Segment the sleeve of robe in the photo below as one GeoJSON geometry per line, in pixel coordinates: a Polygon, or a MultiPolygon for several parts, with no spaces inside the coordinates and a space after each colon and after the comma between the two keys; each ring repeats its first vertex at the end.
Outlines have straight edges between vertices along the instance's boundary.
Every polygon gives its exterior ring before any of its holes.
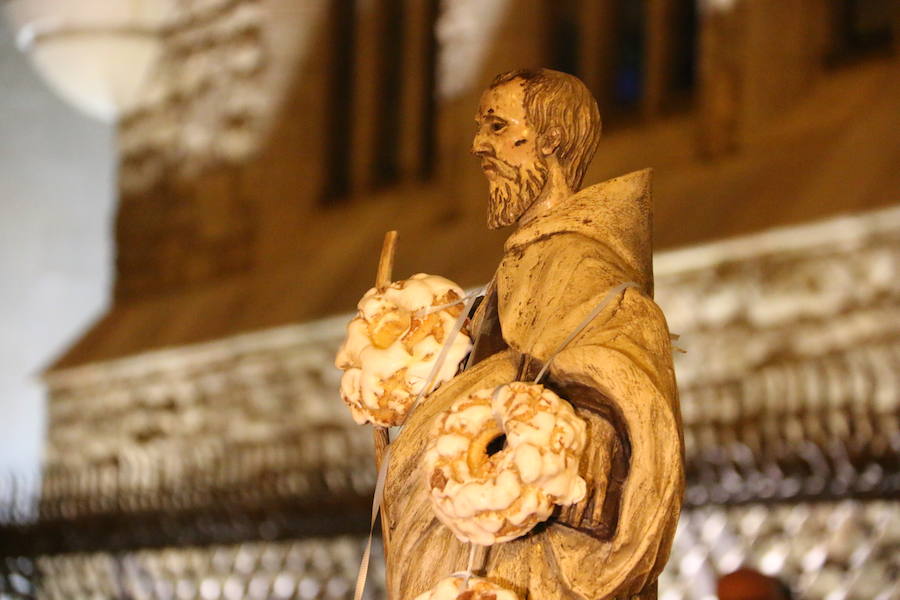
{"type": "MultiPolygon", "coordinates": [[[[668,328],[661,310],[642,290],[630,288],[614,297],[596,318],[553,359],[548,383],[575,405],[581,414],[589,412],[588,427],[602,433],[592,437],[582,463],[582,474],[589,482],[589,495],[583,502],[558,514],[559,526],[548,527],[542,541],[545,562],[556,565],[561,587],[583,598],[628,598],[653,583],[667,560],[681,505],[683,489],[683,443],[668,328]],[[609,424],[625,438],[626,473],[616,473],[611,463],[615,453],[608,440],[609,424]],[[606,494],[624,474],[620,495],[612,504],[615,515],[603,514],[602,506],[606,494]]],[[[604,298],[610,289],[632,278],[611,251],[595,242],[576,234],[563,234],[531,245],[509,270],[516,279],[515,291],[504,296],[504,335],[511,347],[545,362],[563,341],[604,298]],[[529,301],[528,297],[542,297],[540,302],[529,301]]],[[[529,588],[543,585],[531,574],[529,588]]]]}

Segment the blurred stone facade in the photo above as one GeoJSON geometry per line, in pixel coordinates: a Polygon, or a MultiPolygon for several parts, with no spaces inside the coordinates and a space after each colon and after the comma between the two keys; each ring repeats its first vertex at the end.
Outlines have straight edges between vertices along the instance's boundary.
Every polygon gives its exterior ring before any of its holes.
{"type": "Polygon", "coordinates": [[[598,97],[605,127],[598,154],[586,177],[586,185],[649,166],[654,168],[655,244],[668,249],[890,204],[895,200],[900,142],[888,133],[898,129],[892,14],[881,0],[863,3],[801,0],[796,6],[770,0],[758,2],[571,0],[564,1],[314,0],[193,0],[184,4],[165,33],[162,59],[142,104],[121,120],[115,300],[109,311],[53,365],[66,368],[349,312],[373,278],[377,250],[386,229],[401,232],[395,273],[434,272],[470,287],[489,279],[506,233],[485,231],[486,183],[470,152],[472,119],[480,92],[496,73],[525,65],[553,66],[580,75],[598,97]]]}
{"type": "MultiPolygon", "coordinates": [[[[689,465],[688,503],[695,505],[765,499],[854,495],[898,487],[900,475],[889,471],[898,445],[900,381],[896,370],[900,336],[900,210],[888,210],[656,254],[656,296],[684,353],[675,353],[689,465]],[[783,474],[766,470],[797,461],[783,474]]],[[[348,315],[58,371],[46,377],[52,398],[43,502],[55,502],[57,482],[63,496],[71,493],[70,473],[84,478],[86,495],[98,484],[150,492],[211,484],[234,488],[245,477],[248,484],[259,474],[301,467],[334,475],[329,492],[339,496],[350,488],[365,496],[371,484],[369,434],[354,425],[338,396],[339,374],[332,361],[343,338],[348,315]],[[352,482],[342,489],[340,471],[352,482]]]]}
{"type": "MultiPolygon", "coordinates": [[[[844,501],[807,504],[708,506],[685,513],[676,535],[673,555],[660,580],[661,600],[714,600],[716,577],[750,563],[787,581],[798,597],[816,599],[838,596],[843,598],[891,600],[898,595],[898,559],[900,508],[895,501],[844,501]]],[[[13,597],[31,597],[35,572],[42,573],[40,597],[64,600],[72,598],[101,598],[238,600],[297,599],[339,600],[351,598],[365,540],[358,536],[331,536],[282,542],[247,542],[231,545],[155,548],[115,553],[105,552],[20,558],[11,565],[5,591],[13,597]]],[[[383,557],[376,543],[365,599],[384,597],[383,557]]]]}

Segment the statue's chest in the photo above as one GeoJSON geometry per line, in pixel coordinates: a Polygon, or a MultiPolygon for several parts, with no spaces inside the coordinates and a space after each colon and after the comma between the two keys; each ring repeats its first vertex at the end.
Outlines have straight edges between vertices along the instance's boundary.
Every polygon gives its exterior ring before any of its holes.
{"type": "Polygon", "coordinates": [[[498,352],[505,350],[509,347],[508,339],[504,332],[511,323],[512,314],[506,310],[519,295],[515,293],[514,287],[521,278],[517,276],[520,266],[520,257],[507,255],[500,263],[493,279],[487,287],[484,298],[476,309],[472,319],[475,344],[469,364],[471,366],[498,352]]]}
{"type": "Polygon", "coordinates": [[[505,350],[508,346],[503,337],[502,328],[499,316],[498,305],[498,296],[495,283],[493,280],[487,290],[484,298],[475,313],[473,321],[474,328],[472,332],[475,342],[468,365],[472,366],[498,352],[505,350]]]}
{"type": "Polygon", "coordinates": [[[522,254],[508,253],[499,266],[495,275],[496,305],[498,320],[507,344],[523,352],[528,352],[534,341],[540,339],[547,324],[548,305],[554,303],[552,291],[554,282],[547,280],[548,264],[544,256],[530,248],[522,254]]]}

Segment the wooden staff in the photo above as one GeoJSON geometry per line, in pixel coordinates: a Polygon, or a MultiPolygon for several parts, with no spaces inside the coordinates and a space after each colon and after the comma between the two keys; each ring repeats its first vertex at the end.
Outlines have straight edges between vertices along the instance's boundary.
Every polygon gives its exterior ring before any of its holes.
{"type": "MultiPolygon", "coordinates": [[[[396,248],[397,231],[391,230],[385,234],[384,240],[378,264],[375,285],[378,292],[383,292],[391,283],[393,265],[396,248]]],[[[386,448],[389,443],[389,433],[387,428],[373,425],[376,473],[380,470],[386,448]]]]}

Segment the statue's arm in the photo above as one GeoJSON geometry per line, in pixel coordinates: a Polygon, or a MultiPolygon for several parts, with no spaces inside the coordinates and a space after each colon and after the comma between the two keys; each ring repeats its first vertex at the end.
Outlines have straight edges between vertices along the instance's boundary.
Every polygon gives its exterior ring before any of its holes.
{"type": "MultiPolygon", "coordinates": [[[[615,438],[623,447],[627,461],[623,482],[614,454],[609,456],[609,473],[604,496],[604,505],[615,508],[614,512],[599,512],[601,526],[614,525],[610,537],[603,537],[603,530],[573,546],[567,530],[573,528],[585,531],[574,510],[550,534],[551,542],[546,548],[564,548],[561,575],[568,588],[587,598],[619,597],[636,594],[655,581],[669,553],[682,502],[683,484],[682,439],[667,327],[661,312],[652,300],[635,290],[627,290],[612,315],[590,333],[557,355],[549,371],[551,379],[578,408],[603,416],[616,432],[615,438]],[[597,569],[583,569],[577,565],[594,562],[597,569]]],[[[592,439],[588,447],[596,453],[596,445],[605,441],[592,439]]]]}
{"type": "MultiPolygon", "coordinates": [[[[543,379],[542,384],[570,403],[587,427],[587,443],[579,465],[579,474],[587,483],[587,493],[584,499],[570,506],[558,508],[553,517],[553,521],[578,530],[602,540],[608,540],[614,534],[618,517],[619,501],[628,470],[629,447],[624,425],[617,416],[609,400],[595,388],[583,384],[561,382],[551,376],[543,379]]],[[[521,380],[533,381],[544,365],[531,356],[523,356],[524,366],[520,375],[521,380]]]]}
{"type": "MultiPolygon", "coordinates": [[[[556,565],[561,586],[580,598],[618,598],[638,594],[655,581],[668,555],[681,504],[683,485],[682,444],[668,330],[663,314],[648,295],[633,287],[616,296],[552,361],[546,381],[588,418],[589,438],[580,472],[589,484],[585,501],[560,512],[548,528],[540,559],[556,565]]],[[[534,322],[547,324],[541,335],[533,335],[526,325],[517,331],[515,340],[535,343],[510,344],[515,347],[534,347],[537,360],[547,360],[563,341],[626,275],[617,271],[612,259],[570,235],[542,251],[545,267],[521,296],[538,296],[543,289],[554,301],[541,304],[534,322]]]]}

